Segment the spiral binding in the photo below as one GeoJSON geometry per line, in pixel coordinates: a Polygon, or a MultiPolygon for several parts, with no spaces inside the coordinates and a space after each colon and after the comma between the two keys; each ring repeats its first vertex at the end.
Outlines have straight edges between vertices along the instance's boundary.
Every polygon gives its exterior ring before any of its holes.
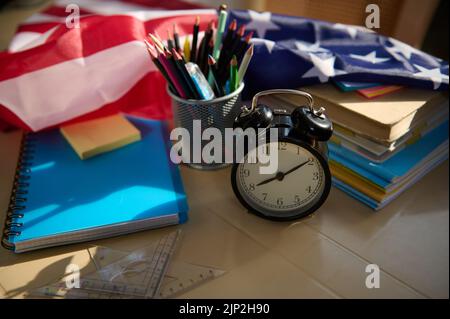
{"type": "Polygon", "coordinates": [[[15,250],[15,245],[10,241],[11,237],[20,235],[23,224],[20,220],[24,217],[23,212],[26,207],[25,205],[27,198],[31,168],[31,162],[34,157],[34,152],[35,142],[31,135],[24,133],[21,143],[20,148],[18,161],[15,173],[14,180],[7,213],[6,216],[1,243],[4,248],[11,250],[15,250]]]}

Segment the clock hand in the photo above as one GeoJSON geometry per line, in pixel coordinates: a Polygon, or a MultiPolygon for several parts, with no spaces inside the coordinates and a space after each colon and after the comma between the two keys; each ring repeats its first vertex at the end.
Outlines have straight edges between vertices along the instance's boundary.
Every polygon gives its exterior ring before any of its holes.
{"type": "Polygon", "coordinates": [[[293,172],[301,167],[305,165],[309,162],[309,160],[305,162],[300,164],[289,170],[285,173],[281,172],[278,172],[275,176],[261,182],[256,185],[256,186],[260,186],[266,184],[275,180],[277,180],[281,181],[287,175],[293,172]]]}
{"type": "Polygon", "coordinates": [[[284,173],[284,177],[289,174],[295,171],[308,163],[309,163],[309,160],[307,160],[307,161],[298,165],[284,173]]]}
{"type": "Polygon", "coordinates": [[[263,185],[275,180],[281,180],[284,176],[285,175],[281,172],[279,172],[273,177],[268,179],[261,182],[256,185],[257,186],[263,185]]]}

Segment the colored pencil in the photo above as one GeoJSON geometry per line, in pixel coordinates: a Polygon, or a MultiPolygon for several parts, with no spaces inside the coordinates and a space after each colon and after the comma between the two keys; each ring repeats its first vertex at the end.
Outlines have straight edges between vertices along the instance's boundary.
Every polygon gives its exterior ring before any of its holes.
{"type": "Polygon", "coordinates": [[[147,51],[148,51],[153,62],[158,69],[161,73],[168,83],[171,89],[171,90],[175,92],[174,86],[166,71],[158,59],[158,54],[154,46],[151,44],[146,40],[144,40],[147,47],[147,51]]]}
{"type": "Polygon", "coordinates": [[[239,67],[238,73],[237,86],[238,86],[241,84],[247,70],[249,64],[253,55],[253,51],[254,45],[252,44],[246,52],[239,67]]]}
{"type": "Polygon", "coordinates": [[[191,61],[191,52],[189,38],[187,35],[185,38],[183,49],[184,59],[187,62],[191,61]]]}
{"type": "Polygon", "coordinates": [[[211,81],[213,85],[212,86],[214,89],[216,95],[219,96],[224,96],[225,94],[222,86],[220,85],[219,84],[216,79],[217,75],[217,66],[216,61],[213,56],[209,55],[208,58],[208,65],[209,65],[211,81]]]}
{"type": "Polygon", "coordinates": [[[238,50],[237,51],[237,57],[239,64],[242,60],[244,55],[248,49],[249,48],[251,39],[254,33],[255,32],[251,31],[245,36],[244,40],[241,40],[241,44],[238,50]]]}
{"type": "Polygon", "coordinates": [[[200,18],[198,15],[195,20],[195,23],[193,29],[193,36],[191,52],[190,59],[191,62],[197,61],[197,45],[199,28],[200,18]]]}
{"type": "Polygon", "coordinates": [[[180,97],[184,98],[188,97],[180,82],[180,78],[177,74],[173,64],[167,59],[165,51],[160,50],[156,45],[155,49],[156,48],[158,52],[158,59],[166,71],[168,76],[172,82],[175,88],[176,92],[180,97]]]}
{"type": "Polygon", "coordinates": [[[179,38],[178,29],[176,24],[173,24],[173,35],[175,47],[178,52],[181,48],[179,38]]]}
{"type": "Polygon", "coordinates": [[[237,59],[235,55],[233,55],[233,56],[230,63],[230,93],[234,92],[238,87],[238,81],[237,77],[238,77],[237,63],[237,59]]]}
{"type": "Polygon", "coordinates": [[[186,83],[189,93],[189,98],[198,99],[200,98],[200,95],[199,95],[194,83],[193,82],[185,67],[185,63],[181,55],[174,49],[172,51],[176,67],[179,73],[183,78],[185,83],[186,83]]]}
{"type": "Polygon", "coordinates": [[[213,56],[216,61],[219,57],[220,53],[220,47],[222,43],[223,34],[225,30],[226,22],[228,13],[227,13],[226,9],[226,5],[221,5],[220,9],[219,10],[219,17],[214,46],[213,51],[213,56]]]}
{"type": "Polygon", "coordinates": [[[228,47],[231,43],[234,37],[237,26],[237,22],[234,18],[230,24],[224,39],[222,45],[222,50],[227,49],[228,47]]]}
{"type": "Polygon", "coordinates": [[[171,36],[170,30],[167,30],[167,48],[168,48],[170,52],[171,51],[173,47],[174,49],[174,43],[171,36]]]}
{"type": "Polygon", "coordinates": [[[207,76],[207,61],[209,48],[210,40],[211,39],[213,35],[214,22],[215,21],[211,20],[208,25],[208,27],[202,40],[200,52],[199,50],[199,57],[197,63],[205,76],[207,76]]]}
{"type": "Polygon", "coordinates": [[[162,51],[164,51],[164,45],[160,39],[154,35],[150,33],[148,35],[154,44],[162,51]]]}

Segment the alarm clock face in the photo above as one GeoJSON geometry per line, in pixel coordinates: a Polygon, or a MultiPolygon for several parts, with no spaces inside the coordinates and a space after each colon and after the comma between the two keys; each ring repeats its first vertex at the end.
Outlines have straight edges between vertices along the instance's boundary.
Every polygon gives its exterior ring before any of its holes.
{"type": "Polygon", "coordinates": [[[251,211],[266,218],[278,220],[287,220],[299,218],[309,215],[322,205],[329,193],[331,184],[331,175],[326,161],[320,153],[308,145],[295,141],[278,141],[277,145],[278,151],[278,169],[276,173],[269,175],[260,173],[260,165],[268,165],[256,163],[247,163],[247,157],[243,163],[235,164],[232,173],[232,182],[234,191],[241,203],[251,211]]]}

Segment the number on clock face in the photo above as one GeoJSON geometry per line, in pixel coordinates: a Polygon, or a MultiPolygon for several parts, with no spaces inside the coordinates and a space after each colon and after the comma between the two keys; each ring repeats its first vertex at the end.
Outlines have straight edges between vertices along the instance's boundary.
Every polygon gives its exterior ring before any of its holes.
{"type": "Polygon", "coordinates": [[[258,211],[269,212],[278,211],[280,214],[292,212],[298,213],[300,211],[307,210],[319,200],[325,188],[325,174],[322,166],[319,160],[307,149],[299,145],[292,143],[279,141],[277,146],[278,152],[278,169],[276,173],[270,175],[260,174],[260,165],[267,165],[259,163],[249,163],[245,162],[239,165],[236,176],[237,186],[241,195],[248,204],[258,211]]]}

